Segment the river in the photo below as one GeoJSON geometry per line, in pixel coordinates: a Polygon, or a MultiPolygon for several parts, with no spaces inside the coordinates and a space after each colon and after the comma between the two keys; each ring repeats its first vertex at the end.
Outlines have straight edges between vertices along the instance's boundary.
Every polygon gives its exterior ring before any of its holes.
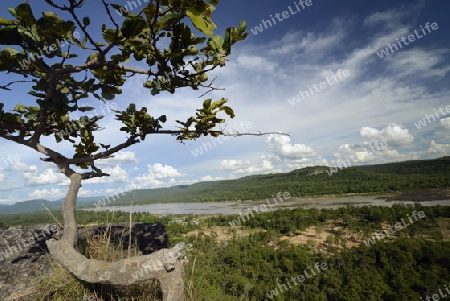
{"type": "MultiPolygon", "coordinates": [[[[91,208],[83,210],[105,211],[144,212],[160,215],[186,215],[190,214],[207,215],[215,215],[220,214],[224,215],[239,214],[250,208],[259,207],[265,204],[267,205],[267,211],[271,211],[279,209],[293,209],[299,207],[307,209],[312,208],[320,209],[325,208],[333,209],[350,205],[355,206],[364,206],[368,205],[375,206],[386,206],[390,207],[395,203],[414,204],[414,202],[406,201],[387,201],[376,196],[356,196],[352,197],[318,198],[291,198],[282,202],[275,203],[273,200],[257,201],[229,202],[207,202],[169,203],[157,203],[145,205],[132,206],[107,206],[99,208],[91,208]]],[[[441,200],[437,201],[417,202],[425,206],[434,206],[439,205],[446,206],[450,206],[450,200],[441,200]]]]}

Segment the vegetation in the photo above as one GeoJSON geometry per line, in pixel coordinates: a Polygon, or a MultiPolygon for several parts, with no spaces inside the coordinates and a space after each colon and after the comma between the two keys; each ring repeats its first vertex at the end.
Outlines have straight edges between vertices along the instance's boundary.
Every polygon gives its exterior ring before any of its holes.
{"type": "Polygon", "coordinates": [[[445,188],[450,187],[450,157],[444,157],[433,160],[425,160],[352,167],[341,170],[331,176],[326,173],[330,167],[320,166],[309,167],[285,173],[249,176],[234,180],[207,182],[202,182],[187,186],[179,186],[167,188],[137,190],[115,199],[114,205],[145,204],[155,202],[206,202],[244,200],[253,200],[270,198],[273,193],[279,191],[288,191],[292,197],[312,197],[326,195],[356,193],[389,193],[419,189],[438,188],[445,188]]]}
{"type": "MultiPolygon", "coordinates": [[[[137,108],[135,104],[129,102],[123,111],[112,108],[124,134],[123,142],[113,145],[95,135],[101,128],[101,120],[104,116],[98,115],[94,108],[102,102],[106,104],[122,92],[121,87],[131,78],[139,79],[152,96],[163,91],[173,93],[180,88],[188,87],[196,90],[204,87],[207,93],[215,89],[208,79],[208,72],[225,65],[233,45],[247,36],[245,22],[241,22],[237,28],[228,27],[223,36],[212,33],[216,27],[212,19],[212,14],[218,1],[191,0],[179,1],[149,1],[136,15],[123,7],[103,1],[99,4],[102,10],[90,14],[106,22],[98,28],[92,28],[88,12],[81,10],[86,3],[82,0],[53,1],[45,0],[49,11],[45,11],[37,18],[29,1],[8,9],[12,19],[0,18],[0,72],[8,73],[8,83],[1,83],[0,89],[9,90],[15,85],[27,83],[28,94],[35,98],[35,104],[29,105],[22,99],[8,103],[0,103],[0,137],[32,149],[44,156],[43,161],[54,163],[58,170],[70,180],[70,186],[63,206],[64,214],[64,237],[59,241],[47,241],[51,256],[78,277],[92,283],[100,282],[120,284],[123,277],[132,272],[131,266],[126,272],[119,268],[119,264],[106,264],[83,257],[74,248],[77,242],[75,211],[77,195],[83,180],[110,175],[95,166],[97,162],[142,141],[150,134],[172,134],[180,141],[189,140],[210,135],[215,137],[225,134],[215,126],[225,122],[222,115],[234,118],[234,113],[224,98],[218,100],[206,99],[187,121],[174,120],[180,127],[176,130],[163,130],[163,124],[168,120],[166,115],[154,116],[145,107],[137,108]],[[70,146],[74,149],[71,155],[63,155],[64,146],[70,146]],[[59,145],[53,148],[46,137],[54,138],[59,145]],[[115,9],[122,12],[122,16],[118,18],[111,12],[115,9]],[[95,116],[85,116],[90,111],[95,111],[95,116]],[[65,41],[68,45],[63,49],[60,41],[65,41]],[[76,167],[89,171],[76,172],[76,167]]],[[[175,272],[169,272],[161,268],[144,278],[159,278],[166,300],[181,300],[184,261],[177,259],[175,272]]],[[[150,260],[151,255],[138,259],[134,258],[123,263],[150,260]]],[[[131,264],[136,270],[139,264],[131,264]]]]}
{"type": "MultiPolygon", "coordinates": [[[[248,236],[238,234],[237,229],[229,226],[229,222],[238,216],[219,216],[203,219],[196,216],[179,217],[183,222],[173,222],[167,217],[163,219],[172,243],[182,242],[193,243],[192,251],[188,252],[189,263],[186,267],[185,295],[187,300],[334,300],[342,301],[361,300],[418,300],[450,284],[450,207],[395,204],[391,207],[351,207],[336,209],[309,209],[281,210],[257,214],[240,227],[239,231],[252,230],[248,236]],[[369,247],[362,242],[386,225],[393,225],[414,211],[423,211],[426,218],[410,225],[388,239],[380,240],[369,247]],[[325,262],[329,268],[317,275],[269,299],[267,293],[301,274],[317,262],[325,262]],[[289,239],[313,226],[324,231],[319,235],[328,236],[322,247],[312,243],[292,244],[289,239]],[[361,244],[353,247],[347,247],[348,235],[356,237],[361,244]],[[221,240],[218,233],[214,233],[213,229],[219,229],[232,235],[229,239],[221,240]]],[[[64,296],[64,300],[79,300],[80,296],[95,296],[95,300],[155,300],[161,300],[156,285],[148,296],[143,296],[139,286],[134,287],[134,291],[123,291],[121,287],[88,284],[81,282],[59,268],[48,278],[39,278],[41,291],[46,291],[47,300],[59,300],[54,296],[64,296]],[[68,294],[76,292],[76,297],[68,294]]],[[[80,212],[79,223],[89,216],[89,223],[128,221],[130,214],[123,212],[108,213],[104,212],[80,212]]],[[[107,243],[91,243],[90,248],[99,250],[96,255],[104,259],[112,253],[121,256],[127,256],[116,251],[119,246],[110,246],[109,251],[104,248],[107,243]]],[[[157,218],[148,214],[139,213],[132,216],[134,220],[154,222],[157,218]]]]}
{"type": "MultiPolygon", "coordinates": [[[[329,168],[321,166],[308,167],[285,173],[249,176],[234,180],[207,182],[201,182],[190,185],[175,186],[168,188],[144,189],[131,191],[121,197],[108,195],[99,197],[77,198],[77,204],[78,208],[111,204],[117,205],[144,204],[162,202],[205,202],[262,199],[270,198],[273,193],[279,191],[288,191],[292,197],[315,197],[327,195],[368,194],[381,194],[403,192],[400,196],[400,200],[423,201],[434,199],[450,199],[450,157],[444,157],[440,159],[411,161],[351,167],[329,176],[325,173],[329,168]],[[109,197],[110,202],[105,198],[109,197]]],[[[5,214],[45,211],[44,206],[52,211],[59,209],[62,203],[42,200],[35,200],[15,204],[2,209],[0,216],[6,218],[5,214]]],[[[22,220],[19,214],[18,219],[22,220]]]]}

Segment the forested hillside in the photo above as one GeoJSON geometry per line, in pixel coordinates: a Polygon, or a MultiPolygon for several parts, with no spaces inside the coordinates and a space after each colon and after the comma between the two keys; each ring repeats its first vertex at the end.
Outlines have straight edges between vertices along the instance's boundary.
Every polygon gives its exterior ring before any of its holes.
{"type": "MultiPolygon", "coordinates": [[[[269,199],[277,191],[289,192],[292,197],[310,197],[354,193],[386,193],[410,191],[433,188],[450,188],[450,157],[444,157],[440,159],[411,161],[374,165],[364,165],[341,169],[329,175],[330,167],[322,166],[307,167],[286,173],[282,173],[248,176],[233,180],[204,182],[167,188],[145,189],[130,191],[121,196],[115,195],[105,195],[97,197],[81,198],[77,201],[79,207],[91,207],[102,198],[104,203],[117,205],[144,204],[160,202],[206,202],[269,199]],[[106,201],[107,196],[112,202],[106,201]]],[[[61,200],[57,202],[50,202],[41,200],[20,203],[1,209],[0,214],[9,214],[41,211],[45,211],[43,204],[50,209],[60,208],[61,200]]]]}
{"type": "Polygon", "coordinates": [[[342,169],[338,170],[330,176],[327,172],[331,168],[323,166],[309,167],[285,173],[249,176],[234,180],[210,182],[202,182],[191,185],[157,189],[139,190],[120,197],[115,203],[116,205],[141,204],[155,202],[192,202],[250,200],[270,198],[272,194],[281,191],[287,191],[294,197],[307,197],[334,194],[357,193],[386,193],[416,189],[437,188],[450,187],[450,157],[444,157],[433,160],[407,161],[406,162],[359,166],[342,169]]]}

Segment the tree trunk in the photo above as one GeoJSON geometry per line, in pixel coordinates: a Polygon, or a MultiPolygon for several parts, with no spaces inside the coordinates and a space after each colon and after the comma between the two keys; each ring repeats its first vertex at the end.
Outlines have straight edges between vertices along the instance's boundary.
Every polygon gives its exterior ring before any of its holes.
{"type": "Polygon", "coordinates": [[[71,183],[63,205],[64,221],[64,234],[61,240],[58,241],[54,239],[47,241],[48,248],[53,259],[61,264],[79,279],[92,283],[96,283],[122,285],[129,285],[138,283],[152,279],[159,279],[163,293],[163,301],[184,301],[184,266],[188,262],[184,250],[184,243],[180,243],[170,249],[162,249],[151,254],[142,256],[133,257],[113,262],[105,262],[93,259],[89,259],[82,255],[75,249],[77,241],[77,226],[75,212],[76,202],[78,191],[81,186],[81,174],[74,173],[69,176],[71,183]]]}

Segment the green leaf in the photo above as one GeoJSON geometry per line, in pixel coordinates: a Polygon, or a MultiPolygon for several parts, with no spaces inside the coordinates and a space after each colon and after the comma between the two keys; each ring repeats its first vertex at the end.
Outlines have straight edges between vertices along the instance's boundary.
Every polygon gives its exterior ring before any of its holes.
{"type": "Polygon", "coordinates": [[[157,22],[158,25],[170,25],[176,23],[179,19],[181,17],[180,14],[176,13],[169,13],[160,18],[157,22]]]}
{"type": "Polygon", "coordinates": [[[212,99],[208,98],[210,99],[206,99],[203,103],[203,108],[205,109],[209,109],[211,105],[212,99]]]}
{"type": "Polygon", "coordinates": [[[190,11],[187,11],[186,14],[191,20],[194,26],[200,31],[205,34],[209,36],[213,36],[213,29],[216,28],[215,24],[210,20],[202,15],[196,14],[190,11]]]}
{"type": "Polygon", "coordinates": [[[114,99],[115,95],[114,90],[111,88],[107,86],[103,86],[102,89],[102,97],[105,99],[110,100],[114,99]]]}
{"type": "Polygon", "coordinates": [[[15,23],[14,20],[7,20],[1,17],[0,18],[0,25],[11,25],[15,23]]]}
{"type": "Polygon", "coordinates": [[[89,24],[90,26],[90,18],[88,17],[84,17],[83,20],[83,24],[86,28],[89,24]]]}
{"type": "Polygon", "coordinates": [[[106,42],[111,43],[113,42],[116,36],[116,30],[110,29],[104,30],[102,35],[106,42]]]}
{"type": "Polygon", "coordinates": [[[17,6],[17,7],[15,12],[18,19],[28,26],[32,26],[36,21],[32,13],[31,7],[28,2],[26,2],[17,6]]]}
{"type": "Polygon", "coordinates": [[[166,115],[162,115],[157,119],[163,123],[164,123],[168,120],[167,119],[166,115]]]}
{"type": "Polygon", "coordinates": [[[8,7],[8,10],[12,16],[16,17],[16,10],[14,8],[8,7]]]}
{"type": "Polygon", "coordinates": [[[229,117],[230,115],[230,118],[234,118],[235,116],[234,112],[231,108],[227,106],[223,106],[222,108],[229,117]]]}
{"type": "Polygon", "coordinates": [[[48,12],[43,12],[42,14],[44,17],[54,19],[54,22],[61,23],[65,22],[55,13],[50,11],[48,12]]]}
{"type": "Polygon", "coordinates": [[[134,37],[140,34],[142,31],[147,25],[146,21],[141,17],[134,17],[132,18],[128,18],[123,22],[121,31],[122,31],[123,36],[127,38],[134,37]]]}
{"type": "Polygon", "coordinates": [[[241,35],[244,33],[247,27],[247,25],[245,21],[241,21],[238,28],[238,34],[241,35]]]}
{"type": "Polygon", "coordinates": [[[221,49],[224,43],[224,39],[223,37],[219,35],[216,35],[209,39],[208,43],[212,48],[216,50],[221,49]]]}
{"type": "Polygon", "coordinates": [[[5,51],[6,51],[12,56],[13,56],[18,53],[20,53],[15,49],[6,47],[4,50],[5,51]]]}

